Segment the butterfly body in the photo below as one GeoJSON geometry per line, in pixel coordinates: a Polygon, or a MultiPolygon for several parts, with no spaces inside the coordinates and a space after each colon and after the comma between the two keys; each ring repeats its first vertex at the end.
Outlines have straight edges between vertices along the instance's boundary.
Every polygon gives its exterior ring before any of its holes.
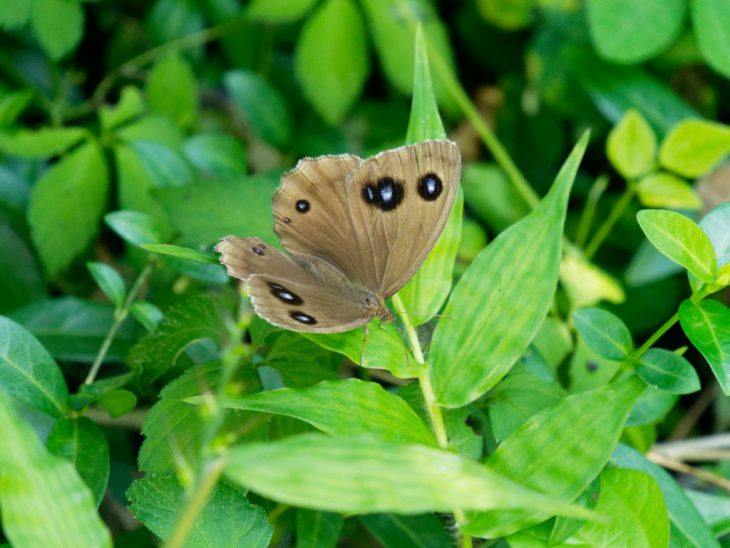
{"type": "Polygon", "coordinates": [[[460,175],[460,156],[454,143],[444,140],[426,142],[390,150],[364,160],[349,154],[302,159],[284,178],[273,199],[275,230],[290,257],[255,238],[226,237],[216,247],[230,275],[247,282],[255,311],[271,323],[292,330],[327,333],[345,331],[365,324],[375,317],[388,321],[394,318],[384,302],[413,276],[436,242],[451,211],[460,175]]]}

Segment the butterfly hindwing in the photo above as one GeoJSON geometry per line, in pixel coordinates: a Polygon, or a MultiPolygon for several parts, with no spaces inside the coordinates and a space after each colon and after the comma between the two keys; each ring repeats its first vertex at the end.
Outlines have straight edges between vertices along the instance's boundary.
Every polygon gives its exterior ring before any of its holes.
{"type": "Polygon", "coordinates": [[[257,238],[239,238],[230,236],[223,239],[215,249],[221,253],[221,261],[227,268],[229,275],[247,281],[252,302],[256,313],[271,323],[289,330],[325,333],[347,330],[367,323],[373,317],[363,301],[368,298],[365,292],[349,287],[342,277],[332,267],[315,257],[303,256],[301,262],[294,261],[276,249],[269,246],[257,238]]]}

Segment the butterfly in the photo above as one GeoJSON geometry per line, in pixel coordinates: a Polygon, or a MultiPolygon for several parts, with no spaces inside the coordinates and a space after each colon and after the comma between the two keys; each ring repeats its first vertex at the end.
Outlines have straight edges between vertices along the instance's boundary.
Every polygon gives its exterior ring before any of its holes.
{"type": "Polygon", "coordinates": [[[366,159],[349,154],[329,155],[301,159],[293,169],[285,174],[273,198],[274,228],[288,256],[257,238],[228,236],[222,239],[215,248],[229,275],[247,282],[255,312],[270,323],[289,330],[320,333],[342,332],[364,325],[375,317],[387,322],[394,318],[384,301],[395,294],[414,275],[437,241],[452,209],[460,177],[461,159],[456,144],[448,140],[432,140],[385,151],[366,159]]]}

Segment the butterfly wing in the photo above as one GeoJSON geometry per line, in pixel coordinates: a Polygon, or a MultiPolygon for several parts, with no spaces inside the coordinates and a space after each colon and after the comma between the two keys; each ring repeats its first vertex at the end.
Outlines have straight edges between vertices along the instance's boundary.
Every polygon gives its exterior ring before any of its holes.
{"type": "Polygon", "coordinates": [[[363,161],[355,155],[344,154],[301,159],[294,169],[285,174],[273,200],[273,207],[275,219],[275,230],[283,246],[294,255],[313,255],[328,261],[351,279],[359,266],[358,257],[352,254],[353,228],[345,196],[345,181],[348,174],[363,161]]]}
{"type": "Polygon", "coordinates": [[[460,176],[461,163],[459,151],[455,143],[447,140],[432,140],[383,152],[362,162],[348,176],[346,183],[348,207],[354,228],[348,254],[358,261],[353,279],[383,298],[394,294],[413,276],[437,241],[450,214],[456,194],[460,176]]]}
{"type": "Polygon", "coordinates": [[[323,333],[346,331],[367,323],[373,315],[367,301],[368,294],[349,286],[339,273],[326,263],[314,257],[304,257],[301,262],[295,262],[276,249],[272,248],[257,238],[240,238],[227,236],[215,248],[221,255],[220,260],[226,267],[229,275],[247,282],[254,308],[257,314],[273,324],[290,330],[323,333]]]}

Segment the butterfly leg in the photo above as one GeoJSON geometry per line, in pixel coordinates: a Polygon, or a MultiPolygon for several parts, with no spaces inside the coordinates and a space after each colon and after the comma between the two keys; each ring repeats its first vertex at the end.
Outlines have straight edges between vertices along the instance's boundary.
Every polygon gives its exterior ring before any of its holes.
{"type": "Polygon", "coordinates": [[[365,358],[366,344],[369,333],[368,325],[366,324],[365,323],[364,328],[363,341],[361,354],[360,365],[360,366],[364,367],[365,362],[365,358]]]}

